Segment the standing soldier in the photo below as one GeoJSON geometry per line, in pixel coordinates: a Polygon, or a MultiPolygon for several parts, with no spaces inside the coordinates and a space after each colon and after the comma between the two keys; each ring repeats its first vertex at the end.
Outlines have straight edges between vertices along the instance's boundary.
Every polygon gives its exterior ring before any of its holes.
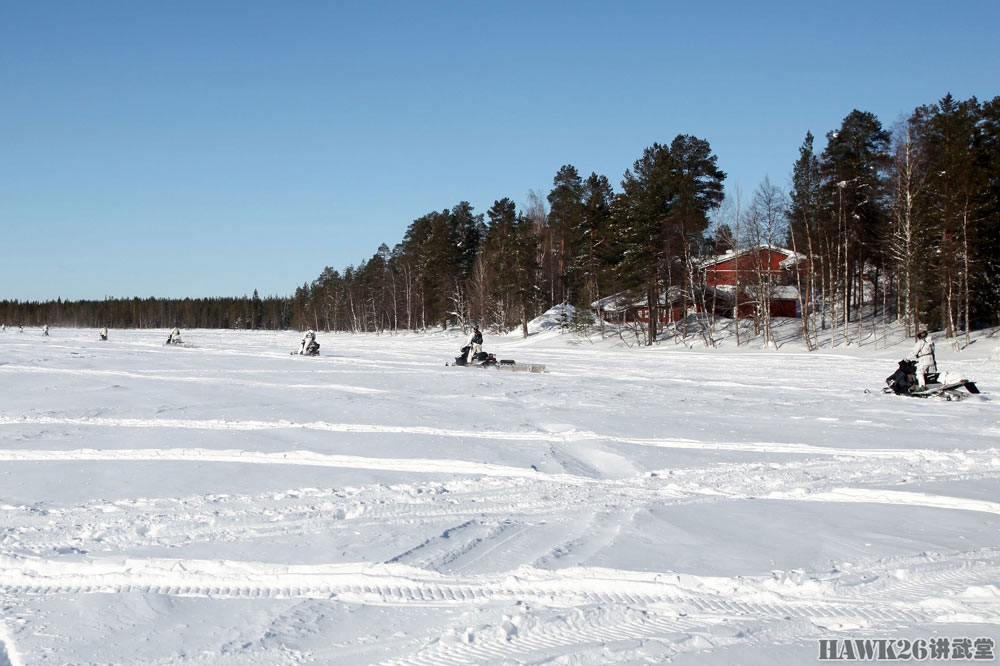
{"type": "Polygon", "coordinates": [[[916,336],[916,342],[912,354],[917,363],[916,376],[919,387],[926,387],[927,375],[933,374],[937,374],[935,351],[934,343],[928,337],[928,332],[925,330],[920,330],[916,336]]]}
{"type": "Polygon", "coordinates": [[[471,363],[482,350],[483,336],[477,326],[474,326],[468,344],[469,350],[467,358],[467,363],[471,363]]]}

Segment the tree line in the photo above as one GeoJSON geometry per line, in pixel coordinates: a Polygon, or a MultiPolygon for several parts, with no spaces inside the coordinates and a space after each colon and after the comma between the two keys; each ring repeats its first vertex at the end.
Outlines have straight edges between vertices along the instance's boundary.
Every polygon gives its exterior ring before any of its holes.
{"type": "Polygon", "coordinates": [[[108,298],[99,301],[87,300],[73,301],[59,299],[47,302],[6,300],[0,302],[0,321],[12,325],[35,326],[47,325],[99,328],[170,328],[176,326],[187,328],[281,329],[292,327],[291,299],[284,297],[268,297],[261,299],[255,289],[252,297],[232,298],[197,298],[171,299],[149,298],[108,298]]]}
{"type": "Polygon", "coordinates": [[[982,104],[974,98],[960,102],[948,94],[936,104],[919,107],[891,131],[882,127],[875,115],[854,110],[838,130],[828,133],[825,151],[816,156],[811,135],[807,135],[793,169],[792,186],[786,211],[790,243],[815,259],[815,270],[810,273],[804,289],[818,296],[815,307],[802,319],[807,343],[818,340],[817,325],[835,336],[839,327],[845,340],[860,339],[865,313],[881,311],[904,324],[908,334],[925,327],[944,331],[950,339],[979,327],[1000,325],[1000,96],[982,104]]]}
{"type": "Polygon", "coordinates": [[[622,193],[616,193],[607,177],[594,173],[584,178],[572,164],[561,167],[545,200],[533,192],[521,211],[509,196],[496,200],[485,214],[476,214],[468,201],[423,216],[411,222],[401,242],[391,249],[384,243],[369,260],[341,271],[327,267],[317,279],[296,289],[294,309],[297,325],[331,330],[386,331],[474,324],[504,331],[520,328],[526,336],[528,320],[560,302],[575,305],[573,326],[590,326],[596,319],[591,305],[607,294],[624,291],[644,292],[656,306],[659,291],[689,273],[675,269],[678,260],[689,264],[702,252],[711,212],[723,200],[723,174],[707,141],[688,135],[678,135],[669,145],[653,144],[624,176],[622,193]]]}
{"type": "MultiPolygon", "coordinates": [[[[394,249],[383,244],[371,259],[341,271],[328,268],[314,281],[296,289],[294,312],[298,325],[349,331],[380,331],[478,323],[499,330],[526,329],[526,321],[558,303],[572,303],[579,326],[594,324],[596,302],[612,294],[624,294],[650,308],[642,341],[653,343],[665,325],[660,311],[678,294],[688,304],[707,297],[698,263],[707,256],[763,244],[786,247],[804,258],[804,270],[790,271],[786,281],[798,288],[804,340],[813,349],[828,335],[832,342],[861,340],[869,326],[899,320],[911,334],[920,326],[944,331],[949,338],[1000,320],[1000,96],[986,103],[946,96],[937,103],[919,107],[895,127],[886,129],[873,113],[854,110],[826,135],[826,147],[818,153],[812,133],[805,136],[786,192],[765,179],[745,201],[740,191],[724,196],[724,175],[707,140],[680,134],[668,145],[653,143],[624,175],[617,192],[607,177],[593,172],[585,178],[573,165],[561,166],[545,199],[533,192],[520,212],[509,197],[498,199],[485,215],[476,215],[467,202],[415,219],[394,249]]],[[[762,271],[747,277],[763,300],[772,285],[762,271]]],[[[752,325],[769,336],[768,310],[764,306],[752,325]]],[[[700,310],[710,317],[713,310],[702,302],[700,310]]]]}
{"type": "MultiPolygon", "coordinates": [[[[467,201],[414,218],[394,248],[383,243],[369,259],[341,269],[327,268],[288,297],[226,299],[145,299],[36,303],[0,302],[0,318],[10,323],[98,326],[289,328],[360,332],[385,332],[476,324],[500,331],[519,329],[527,336],[527,321],[559,303],[573,304],[573,326],[587,327],[602,322],[593,305],[613,293],[647,304],[649,315],[641,330],[643,342],[651,344],[671,321],[660,311],[678,297],[694,305],[707,294],[699,265],[706,256],[763,244],[787,247],[804,258],[804,270],[792,271],[786,279],[798,287],[804,340],[811,349],[827,335],[832,342],[861,340],[866,328],[892,320],[903,322],[908,333],[925,326],[954,337],[978,327],[1000,323],[1000,96],[986,103],[946,96],[934,104],[919,107],[893,128],[885,128],[872,113],[854,110],[825,135],[826,146],[818,153],[811,132],[803,138],[787,191],[765,180],[745,200],[741,191],[724,194],[725,177],[707,140],[681,133],[668,144],[653,143],[624,174],[617,190],[604,174],[582,175],[572,164],[560,167],[546,196],[531,191],[520,210],[510,197],[498,198],[485,213],[477,213],[467,201]]],[[[770,334],[765,307],[753,326],[770,334]]],[[[757,294],[771,287],[759,274],[757,294]]],[[[694,308],[711,318],[711,307],[694,308]]]]}

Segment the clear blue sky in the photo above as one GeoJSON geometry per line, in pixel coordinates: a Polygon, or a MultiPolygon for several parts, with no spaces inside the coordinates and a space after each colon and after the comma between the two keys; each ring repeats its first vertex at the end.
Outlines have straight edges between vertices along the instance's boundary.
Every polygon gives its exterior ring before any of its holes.
{"type": "Polygon", "coordinates": [[[766,178],[784,188],[806,131],[817,136],[817,152],[851,109],[874,112],[888,128],[920,105],[935,103],[948,92],[960,99],[1000,96],[1000,3],[901,1],[783,2],[514,2],[398,2],[46,1],[0,0],[0,300],[99,299],[108,297],[287,295],[329,266],[339,270],[372,257],[381,243],[396,245],[413,219],[467,200],[481,214],[503,196],[523,207],[531,190],[546,196],[561,165],[606,175],[618,192],[623,174],[648,146],[688,133],[709,141],[731,188],[747,197],[766,178]]]}

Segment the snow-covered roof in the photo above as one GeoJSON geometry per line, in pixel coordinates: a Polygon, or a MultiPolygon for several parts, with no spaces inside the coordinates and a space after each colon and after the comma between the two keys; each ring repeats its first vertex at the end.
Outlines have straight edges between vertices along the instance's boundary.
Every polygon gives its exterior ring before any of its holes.
{"type": "MultiPolygon", "coordinates": [[[[638,295],[621,292],[616,294],[606,297],[592,303],[591,307],[607,312],[614,312],[631,308],[648,307],[647,298],[645,294],[638,295]]],[[[666,291],[662,291],[659,295],[659,304],[663,306],[683,300],[687,294],[683,288],[676,286],[671,286],[666,291]]],[[[710,291],[711,287],[706,289],[710,291]]]]}
{"type": "MultiPolygon", "coordinates": [[[[771,285],[768,289],[768,294],[769,298],[777,300],[796,300],[800,297],[797,287],[790,285],[771,285]]],[[[746,293],[756,297],[757,295],[757,290],[753,285],[748,285],[745,289],[746,293]]]]}
{"type": "MultiPolygon", "coordinates": [[[[770,285],[769,290],[769,296],[771,299],[784,300],[797,300],[799,297],[799,292],[796,286],[792,285],[770,285]]],[[[752,284],[740,285],[740,291],[756,299],[758,292],[756,286],[752,284]]],[[[735,285],[718,285],[714,288],[719,292],[731,296],[735,291],[735,285]]]]}
{"type": "Polygon", "coordinates": [[[786,269],[799,263],[807,259],[806,255],[801,254],[789,249],[767,244],[758,244],[738,249],[737,251],[729,250],[720,255],[716,255],[703,259],[697,263],[698,267],[705,268],[741,256],[758,252],[761,250],[769,250],[786,255],[786,259],[782,260],[779,265],[786,269]]]}

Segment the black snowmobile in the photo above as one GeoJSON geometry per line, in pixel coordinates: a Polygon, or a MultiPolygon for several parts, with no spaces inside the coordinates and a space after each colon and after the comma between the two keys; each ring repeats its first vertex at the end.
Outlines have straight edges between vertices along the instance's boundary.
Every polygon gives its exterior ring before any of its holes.
{"type": "Polygon", "coordinates": [[[517,363],[513,360],[505,359],[497,359],[494,354],[481,351],[473,356],[472,361],[468,361],[469,345],[461,349],[460,355],[456,357],[453,363],[448,363],[444,365],[470,367],[493,368],[499,370],[541,373],[545,371],[545,364],[533,364],[517,363]]]}
{"type": "Polygon", "coordinates": [[[966,379],[945,383],[939,382],[940,373],[927,374],[925,386],[921,387],[916,377],[917,365],[916,361],[904,359],[899,361],[897,370],[885,380],[887,385],[881,392],[920,398],[935,397],[949,401],[965,399],[970,394],[980,394],[979,388],[974,383],[966,379]],[[960,392],[963,387],[968,393],[960,392]]]}
{"type": "Polygon", "coordinates": [[[314,338],[309,340],[304,350],[290,352],[291,355],[318,356],[320,355],[319,348],[320,350],[320,345],[314,338]]]}
{"type": "Polygon", "coordinates": [[[461,366],[491,367],[498,365],[498,361],[493,354],[481,351],[474,355],[470,362],[468,355],[470,347],[467,345],[462,348],[459,356],[455,357],[455,362],[450,365],[461,366]]]}

